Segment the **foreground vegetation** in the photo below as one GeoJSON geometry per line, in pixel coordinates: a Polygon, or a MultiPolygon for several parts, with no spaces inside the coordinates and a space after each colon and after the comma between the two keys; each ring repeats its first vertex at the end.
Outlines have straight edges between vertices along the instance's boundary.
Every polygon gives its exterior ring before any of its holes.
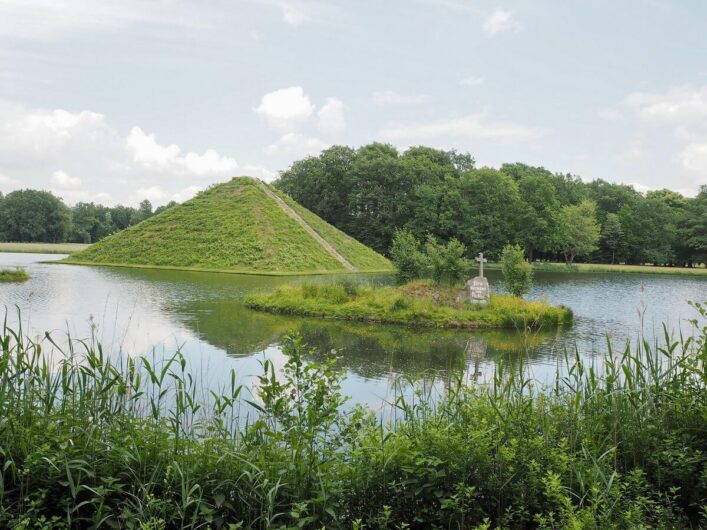
{"type": "Polygon", "coordinates": [[[19,267],[15,269],[0,269],[0,282],[21,282],[29,280],[30,276],[25,269],[19,267]]]}
{"type": "MultiPolygon", "coordinates": [[[[161,267],[177,269],[274,274],[348,272],[344,265],[274,201],[254,179],[243,177],[210,188],[183,204],[174,206],[132,227],[113,235],[70,257],[68,263],[161,267]]],[[[391,266],[388,260],[308,212],[307,223],[358,271],[390,270],[391,266]]]]}
{"type": "Polygon", "coordinates": [[[510,296],[492,295],[488,306],[477,306],[457,301],[459,288],[434,286],[430,281],[420,280],[397,287],[381,287],[361,286],[346,282],[341,283],[289,285],[282,286],[272,293],[250,295],[243,300],[247,308],[275,313],[345,320],[447,328],[467,328],[472,329],[505,327],[522,329],[555,326],[572,321],[572,311],[562,306],[554,307],[542,302],[524,300],[510,296]]]}
{"type": "Polygon", "coordinates": [[[30,253],[53,254],[72,254],[86,249],[89,245],[72,243],[29,243],[7,242],[0,242],[0,252],[13,253],[30,253]]]}
{"type": "Polygon", "coordinates": [[[267,360],[254,397],[242,395],[232,372],[230,383],[209,393],[186,369],[186,360],[179,354],[162,362],[144,358],[109,359],[98,345],[74,342],[67,353],[50,361],[45,349],[5,327],[0,343],[0,528],[296,528],[430,528],[481,529],[502,528],[577,529],[698,528],[707,524],[707,327],[700,327],[695,336],[676,342],[667,336],[659,348],[643,341],[618,353],[609,348],[601,362],[586,366],[579,355],[568,355],[553,387],[540,389],[524,376],[523,365],[500,367],[489,385],[467,386],[462,376],[445,381],[446,393],[434,400],[420,388],[415,399],[398,398],[392,405],[396,422],[383,422],[365,407],[344,408],[335,357],[316,362],[298,338],[287,339],[287,361],[280,376],[267,360]],[[258,413],[243,421],[247,403],[258,413]]]}

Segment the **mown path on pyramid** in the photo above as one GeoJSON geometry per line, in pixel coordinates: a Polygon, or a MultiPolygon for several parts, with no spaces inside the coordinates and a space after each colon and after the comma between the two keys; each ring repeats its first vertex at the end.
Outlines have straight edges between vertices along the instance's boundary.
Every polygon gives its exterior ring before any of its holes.
{"type": "Polygon", "coordinates": [[[255,179],[259,186],[267,196],[274,200],[279,207],[289,216],[293,219],[306,231],[331,255],[335,258],[349,271],[356,271],[356,268],[330,244],[315,231],[304,219],[264,183],[258,179],[255,179]]]}

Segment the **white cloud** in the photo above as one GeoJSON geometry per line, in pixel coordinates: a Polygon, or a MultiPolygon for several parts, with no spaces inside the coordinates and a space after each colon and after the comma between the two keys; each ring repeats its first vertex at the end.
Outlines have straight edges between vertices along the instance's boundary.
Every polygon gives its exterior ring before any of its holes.
{"type": "Polygon", "coordinates": [[[25,187],[56,190],[59,195],[70,201],[107,201],[111,203],[135,201],[136,190],[145,190],[155,202],[177,200],[186,195],[193,195],[193,190],[239,174],[252,172],[257,176],[271,177],[275,175],[261,166],[239,166],[233,157],[220,155],[215,149],[208,149],[204,152],[184,151],[176,144],[161,144],[155,134],[148,133],[138,126],[133,127],[127,135],[122,135],[108,123],[104,115],[86,110],[75,112],[63,109],[47,110],[26,108],[0,100],[0,183],[3,193],[25,187]]]}
{"type": "Polygon", "coordinates": [[[651,164],[655,166],[662,161],[667,164],[665,170],[673,175],[672,188],[684,190],[694,190],[701,184],[707,183],[707,86],[675,85],[661,91],[637,91],[628,95],[615,106],[600,110],[599,116],[612,121],[623,120],[630,128],[632,137],[631,142],[648,141],[655,147],[643,150],[634,157],[627,156],[635,153],[630,148],[625,152],[624,160],[634,165],[640,162],[645,164],[647,156],[654,155],[651,164]]]}
{"type": "Polygon", "coordinates": [[[342,135],[346,129],[345,106],[342,101],[337,98],[329,97],[317,113],[318,121],[317,127],[320,133],[326,137],[338,137],[342,135]]]}
{"type": "Polygon", "coordinates": [[[269,124],[275,128],[282,129],[286,129],[296,123],[307,119],[314,113],[315,107],[310,100],[308,96],[304,94],[303,88],[299,86],[293,86],[288,88],[277,90],[264,95],[259,106],[254,109],[256,113],[267,120],[269,124]]]}
{"type": "Polygon", "coordinates": [[[244,165],[240,172],[244,175],[250,176],[261,179],[266,182],[270,182],[274,180],[278,177],[278,173],[274,171],[268,169],[263,166],[257,165],[244,165]]]}
{"type": "Polygon", "coordinates": [[[332,23],[340,22],[347,18],[341,8],[334,5],[330,2],[317,0],[251,0],[251,2],[276,8],[280,11],[281,18],[284,23],[293,26],[299,26],[307,22],[332,23]]]}
{"type": "Polygon", "coordinates": [[[235,159],[219,155],[215,150],[209,149],[202,156],[192,151],[181,157],[181,149],[176,144],[162,145],[157,142],[155,134],[145,134],[140,127],[135,126],[131,130],[126,140],[126,146],[132,157],[133,161],[146,167],[169,172],[184,173],[190,173],[200,176],[212,174],[223,174],[235,171],[238,166],[235,159]]]}
{"type": "Polygon", "coordinates": [[[265,150],[267,154],[293,159],[298,159],[306,156],[315,155],[330,145],[319,138],[309,137],[299,133],[292,132],[286,134],[281,137],[274,143],[268,146],[265,150]]]}
{"type": "Polygon", "coordinates": [[[80,146],[87,148],[93,144],[110,142],[114,132],[105,122],[104,116],[98,113],[87,111],[82,111],[74,113],[61,109],[46,111],[28,111],[18,106],[10,104],[2,104],[0,110],[0,150],[5,151],[7,155],[14,158],[29,157],[50,158],[60,152],[80,146]]]}
{"type": "Polygon", "coordinates": [[[72,177],[64,171],[58,170],[53,173],[51,179],[52,183],[60,188],[65,189],[78,188],[81,184],[81,179],[77,177],[72,177]]]}
{"type": "Polygon", "coordinates": [[[486,78],[481,76],[475,76],[469,75],[461,79],[460,84],[464,86],[477,86],[482,85],[486,82],[486,78]]]}
{"type": "Polygon", "coordinates": [[[633,117],[647,123],[658,124],[666,124],[681,128],[691,127],[697,125],[704,125],[707,118],[707,85],[700,87],[695,87],[687,85],[669,87],[665,92],[635,92],[627,96],[618,106],[604,111],[602,116],[609,117],[633,117]]]}
{"type": "Polygon", "coordinates": [[[491,37],[503,32],[512,31],[514,32],[520,30],[520,25],[516,20],[514,12],[498,9],[487,15],[484,20],[483,25],[483,29],[486,35],[491,37]]]}
{"type": "Polygon", "coordinates": [[[386,105],[415,105],[423,103],[428,97],[424,95],[408,94],[403,94],[391,90],[375,92],[372,97],[375,104],[383,106],[386,105]]]}
{"type": "Polygon", "coordinates": [[[293,25],[299,25],[311,18],[303,11],[301,7],[294,5],[294,3],[285,1],[280,1],[278,4],[282,14],[283,21],[288,24],[293,25]]]}
{"type": "Polygon", "coordinates": [[[707,183],[707,142],[703,143],[692,143],[685,146],[680,155],[680,160],[683,167],[690,173],[702,178],[700,184],[707,183]]]}
{"type": "Polygon", "coordinates": [[[504,122],[488,120],[483,114],[474,114],[455,118],[437,120],[433,121],[391,125],[380,131],[378,136],[387,141],[399,141],[422,142],[441,139],[475,140],[473,139],[524,140],[539,138],[547,133],[544,129],[510,122],[504,122]]]}
{"type": "Polygon", "coordinates": [[[146,199],[152,202],[156,202],[160,203],[167,202],[168,193],[160,186],[154,185],[155,186],[146,187],[135,190],[135,195],[136,200],[146,199]]]}
{"type": "Polygon", "coordinates": [[[137,189],[133,194],[133,202],[137,202],[146,199],[153,203],[162,204],[172,201],[181,203],[192,198],[205,188],[202,186],[194,185],[188,186],[180,190],[175,193],[171,193],[158,185],[137,189]]]}
{"type": "Polygon", "coordinates": [[[194,13],[188,11],[188,4],[179,0],[157,1],[131,0],[73,0],[69,1],[47,0],[0,0],[0,36],[36,40],[48,40],[82,31],[87,32],[104,33],[118,30],[126,26],[141,23],[149,23],[162,25],[194,26],[194,13]]]}
{"type": "MultiPolygon", "coordinates": [[[[294,159],[317,154],[322,150],[330,146],[332,142],[340,141],[346,130],[346,105],[338,98],[329,96],[319,109],[305,93],[302,87],[296,86],[268,93],[262,97],[260,106],[254,109],[256,113],[265,118],[273,129],[278,132],[278,139],[266,147],[263,151],[268,155],[279,159],[288,164],[294,159]]],[[[276,176],[269,172],[264,177],[271,180],[276,176]]]]}
{"type": "Polygon", "coordinates": [[[179,156],[180,150],[178,146],[174,144],[164,146],[157,143],[156,138],[154,134],[145,134],[140,127],[135,126],[131,130],[126,140],[126,146],[128,150],[132,155],[133,161],[148,167],[154,167],[160,169],[165,169],[172,165],[179,156]]]}

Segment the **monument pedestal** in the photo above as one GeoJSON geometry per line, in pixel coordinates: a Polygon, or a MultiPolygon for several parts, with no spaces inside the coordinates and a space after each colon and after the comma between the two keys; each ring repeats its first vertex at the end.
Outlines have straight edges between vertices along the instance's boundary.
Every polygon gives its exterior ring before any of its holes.
{"type": "Polygon", "coordinates": [[[473,304],[482,305],[487,305],[490,300],[490,288],[487,278],[482,276],[478,276],[467,281],[463,290],[460,294],[458,298],[459,301],[465,301],[473,304]]]}

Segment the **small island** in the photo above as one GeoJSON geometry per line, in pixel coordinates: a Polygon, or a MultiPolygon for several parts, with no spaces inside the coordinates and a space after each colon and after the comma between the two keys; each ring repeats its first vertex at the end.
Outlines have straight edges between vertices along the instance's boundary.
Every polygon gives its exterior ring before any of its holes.
{"type": "Polygon", "coordinates": [[[0,282],[23,282],[28,280],[31,278],[25,269],[19,267],[15,269],[0,269],[0,282]]]}
{"type": "Polygon", "coordinates": [[[273,313],[344,320],[444,328],[478,329],[491,328],[536,328],[561,325],[573,321],[572,310],[563,306],[554,306],[538,301],[527,301],[513,296],[493,294],[487,305],[475,305],[458,299],[459,288],[434,285],[430,280],[416,280],[401,286],[374,287],[367,285],[361,286],[346,282],[321,284],[311,283],[281,286],[275,292],[251,295],[243,303],[251,309],[273,313]]]}

